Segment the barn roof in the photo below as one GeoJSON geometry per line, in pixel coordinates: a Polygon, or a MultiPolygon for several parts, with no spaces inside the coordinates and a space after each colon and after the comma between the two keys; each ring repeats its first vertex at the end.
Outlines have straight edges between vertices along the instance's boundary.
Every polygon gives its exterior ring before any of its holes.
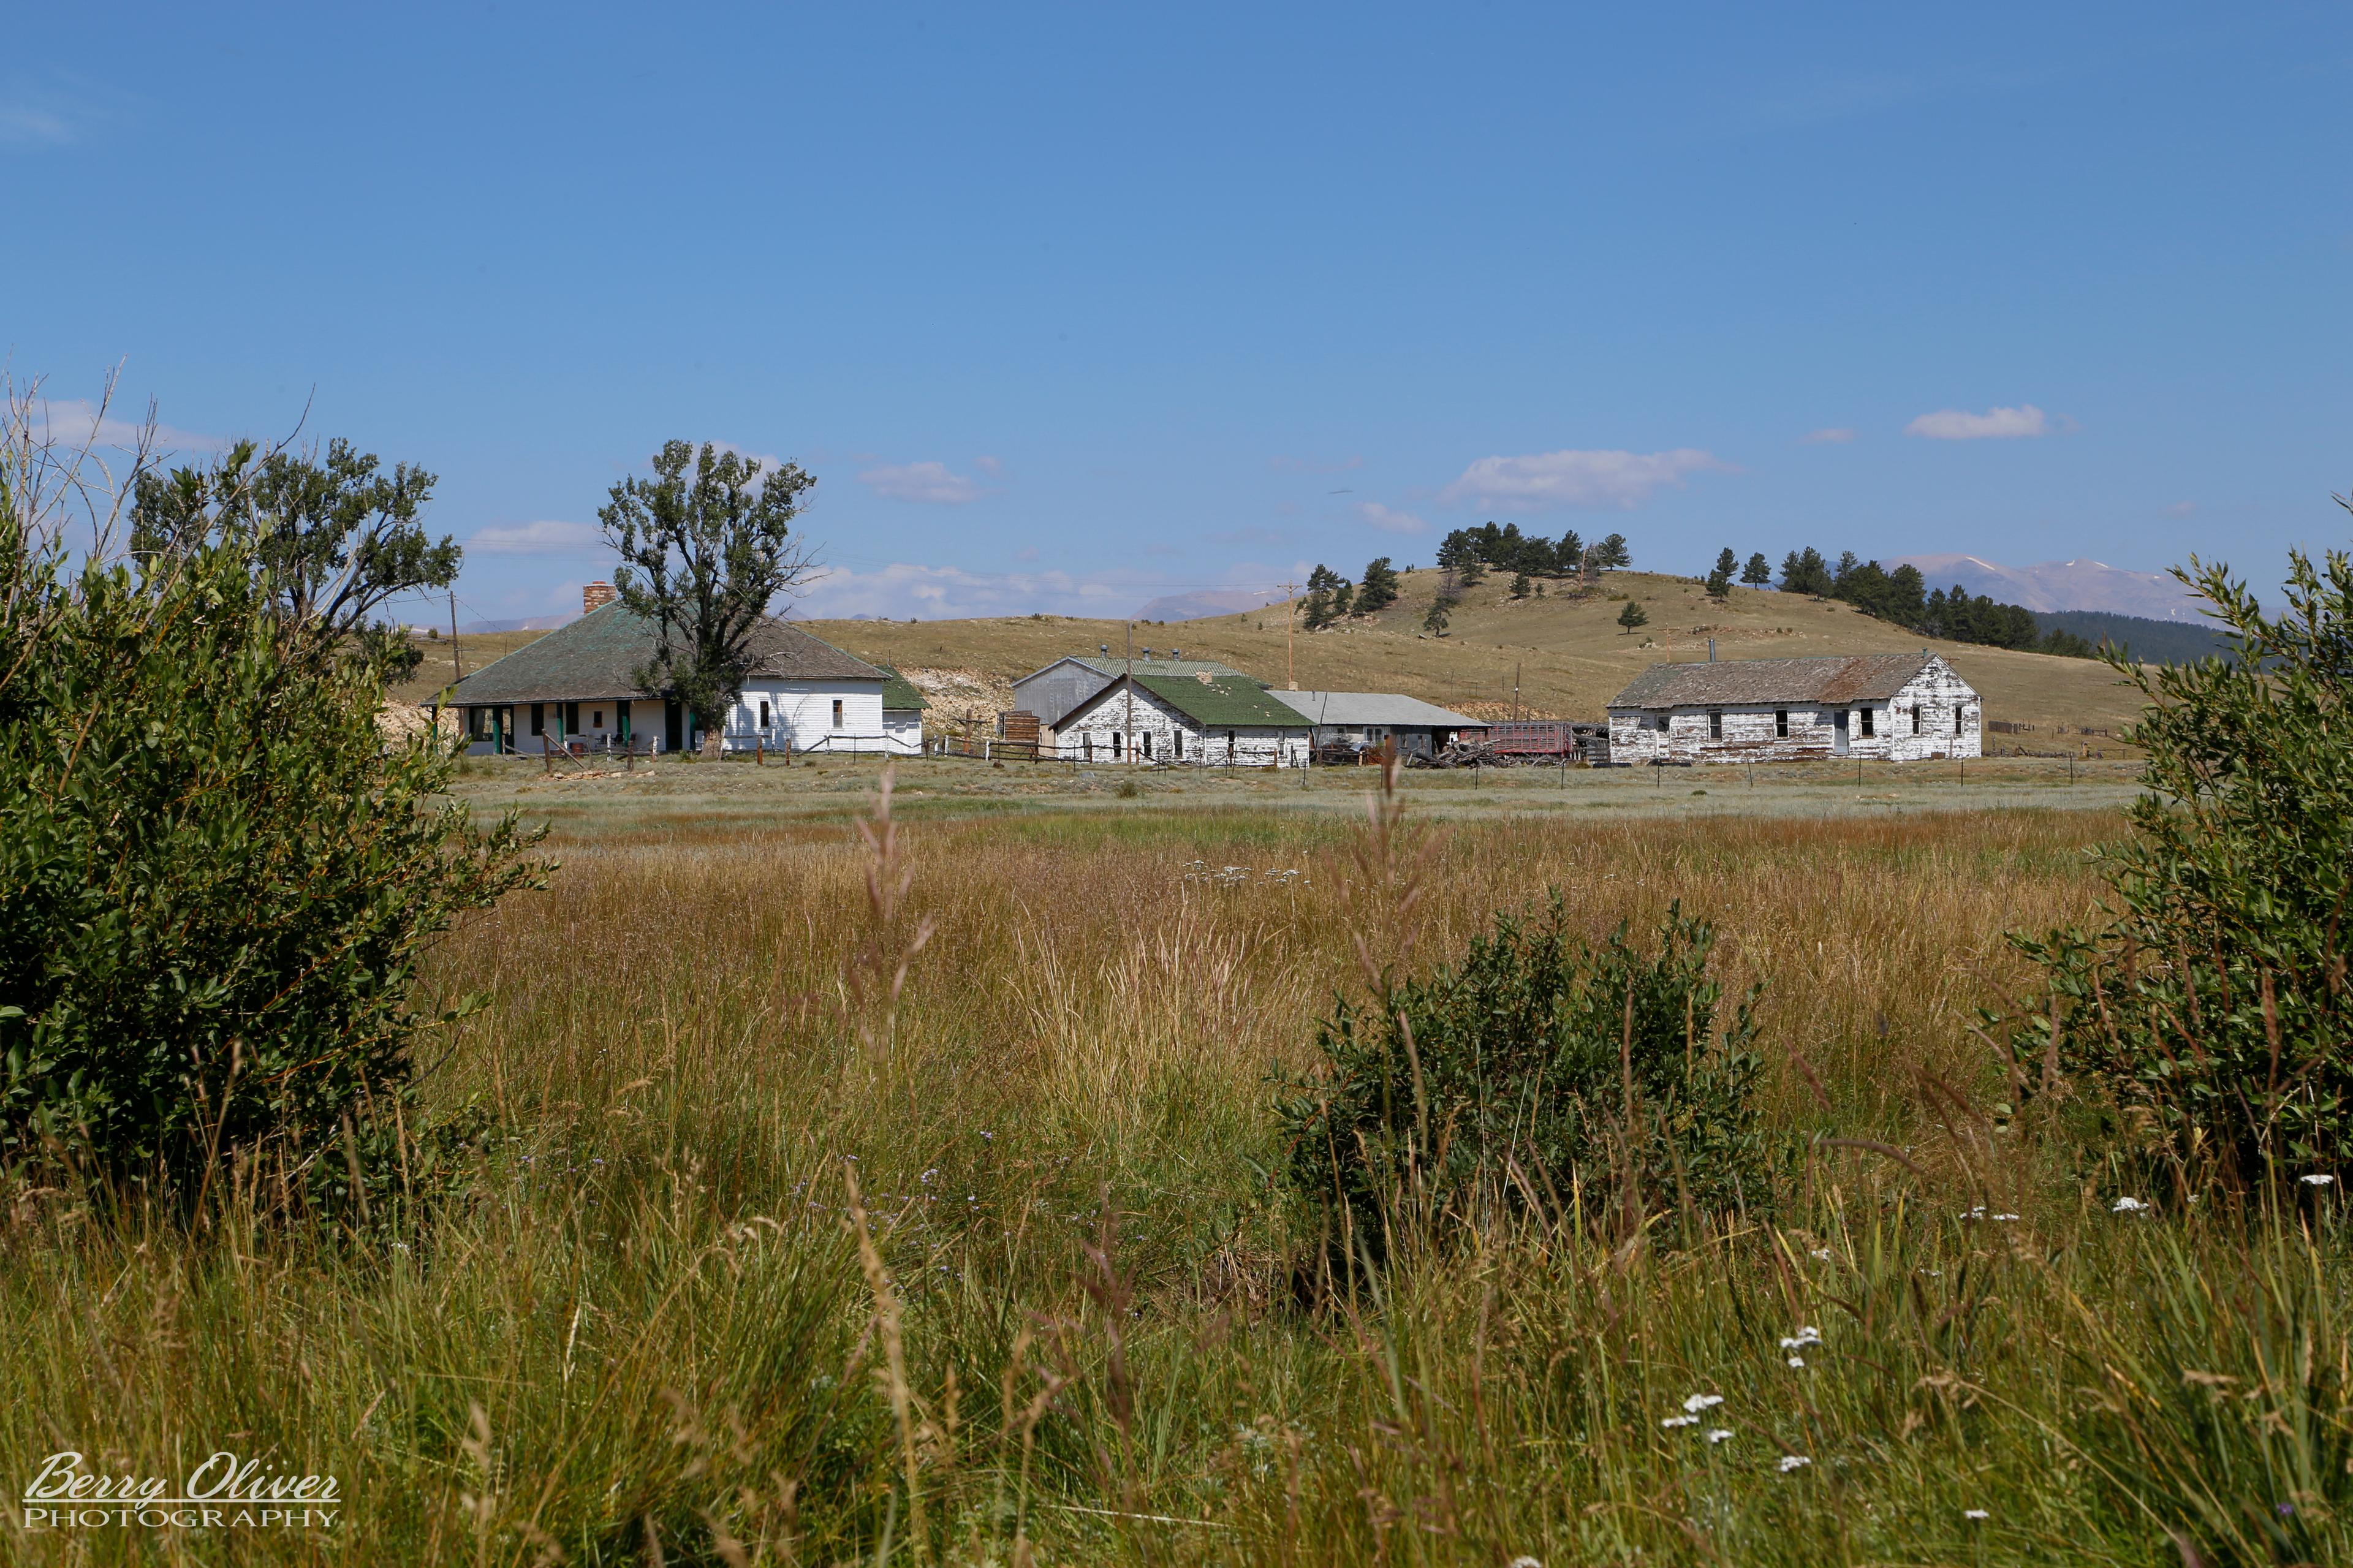
{"type": "Polygon", "coordinates": [[[876,665],[884,677],[882,705],[886,710],[926,709],[929,705],[917,688],[903,677],[896,668],[887,665],[876,665]]]}
{"type": "Polygon", "coordinates": [[[1926,650],[1915,653],[1663,664],[1651,666],[1608,703],[1612,710],[1752,703],[1834,703],[1892,698],[1938,658],[1926,650]]]}
{"type": "Polygon", "coordinates": [[[1384,726],[1408,728],[1484,728],[1483,722],[1409,696],[1388,693],[1270,690],[1267,694],[1317,724],[1326,726],[1384,726]]]}
{"type": "MultiPolygon", "coordinates": [[[[1244,675],[1218,676],[1205,673],[1190,677],[1137,675],[1134,684],[1202,727],[1309,729],[1308,720],[1282,703],[1255,680],[1244,675]]],[[[1118,696],[1123,682],[1115,681],[1081,705],[1073,713],[1097,708],[1118,696]]]]}
{"type": "MultiPolygon", "coordinates": [[[[457,684],[448,700],[453,704],[653,698],[662,693],[638,687],[635,673],[652,661],[655,645],[654,624],[614,601],[483,667],[457,684]]],[[[750,679],[884,681],[884,672],[775,616],[764,616],[753,626],[749,641],[756,658],[750,679]]]]}

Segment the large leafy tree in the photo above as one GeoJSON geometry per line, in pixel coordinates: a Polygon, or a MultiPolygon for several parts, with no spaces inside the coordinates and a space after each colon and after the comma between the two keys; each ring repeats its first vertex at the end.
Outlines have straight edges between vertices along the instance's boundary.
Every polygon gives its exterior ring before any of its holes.
{"type": "Polygon", "coordinates": [[[637,675],[641,686],[671,690],[706,732],[717,732],[752,667],[751,635],[775,597],[805,578],[808,563],[789,527],[805,507],[815,479],[797,464],[766,465],[707,443],[699,447],[673,439],[655,458],[650,479],[631,476],[612,487],[608,502],[598,513],[607,542],[622,559],[613,579],[622,603],[657,628],[654,661],[637,675]]]}
{"type": "Polygon", "coordinates": [[[319,450],[264,449],[252,440],[238,442],[211,465],[138,475],[132,508],[132,551],[151,563],[214,546],[230,545],[253,569],[266,603],[282,624],[338,646],[363,647],[395,679],[413,669],[419,657],[404,637],[394,637],[376,623],[383,605],[404,595],[445,588],[456,579],[463,552],[450,536],[433,541],[419,521],[437,481],[435,474],[404,462],[385,472],[378,458],[338,437],[319,450]]]}

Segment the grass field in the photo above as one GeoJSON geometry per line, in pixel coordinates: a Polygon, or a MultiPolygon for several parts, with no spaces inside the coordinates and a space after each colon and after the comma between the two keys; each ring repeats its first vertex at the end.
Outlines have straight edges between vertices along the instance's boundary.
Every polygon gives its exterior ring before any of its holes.
{"type": "Polygon", "coordinates": [[[2254,1222],[2136,1189],[2038,1114],[1998,1115],[2003,1069],[1970,1024],[2026,978],[2001,933],[2085,915],[2098,896],[2088,851],[2120,831],[2124,771],[1989,763],[1957,775],[1709,773],[1412,776],[1407,834],[1434,846],[1412,921],[1352,856],[1367,773],[1183,777],[907,765],[886,865],[852,831],[874,803],[874,767],[678,763],[638,774],[559,781],[504,762],[470,769],[460,794],[549,820],[560,869],[445,947],[431,988],[488,1000],[436,1053],[432,1095],[479,1114],[466,1197],[432,1224],[396,1234],[286,1235],[228,1214],[195,1239],[50,1194],[19,1203],[0,1280],[13,1352],[0,1367],[0,1429],[13,1456],[85,1448],[97,1467],[151,1470],[223,1446],[343,1480],[349,1509],[332,1531],[215,1538],[137,1531],[6,1538],[10,1562],[1251,1563],[2207,1563],[2346,1561],[2352,1436],[2344,1236],[2325,1190],[2305,1215],[2254,1222]],[[1754,1213],[1627,1234],[1566,1197],[1534,1215],[1464,1213],[1356,1296],[1316,1308],[1296,1293],[1301,1223],[1278,1187],[1271,1079],[1311,1070],[1314,1022],[1356,977],[1354,939],[1425,966],[1556,886],[1580,931],[1653,920],[1671,900],[1718,923],[1723,977],[1760,984],[1767,1121],[1810,1152],[1754,1213]]]}
{"type": "MultiPolygon", "coordinates": [[[[1983,694],[1988,719],[2033,726],[2022,734],[1987,735],[1989,749],[2128,755],[2115,735],[2134,711],[2134,699],[2100,663],[1927,640],[1831,601],[1738,587],[1719,605],[1695,580],[1641,573],[1609,573],[1593,595],[1510,601],[1505,580],[1492,577],[1464,599],[1443,639],[1419,634],[1439,574],[1426,571],[1405,574],[1401,597],[1391,609],[1316,634],[1284,637],[1284,608],[1174,624],[1139,624],[1135,645],[1223,661],[1280,685],[1294,675],[1301,689],[1398,691],[1495,718],[1512,710],[1515,677],[1521,709],[1558,717],[1600,719],[1607,701],[1651,663],[1704,658],[1711,636],[1722,658],[1778,658],[1935,647],[1983,694]],[[1615,624],[1627,596],[1643,604],[1651,624],[1630,636],[1615,624]]],[[[1005,701],[1003,684],[1064,656],[1126,647],[1127,623],[1042,616],[911,622],[807,622],[812,632],[860,657],[916,670],[960,671],[988,679],[1005,701]]],[[[418,702],[448,682],[451,665],[448,642],[419,642],[427,661],[400,696],[418,702]]],[[[459,653],[470,669],[542,634],[517,633],[463,637],[459,653]]]]}

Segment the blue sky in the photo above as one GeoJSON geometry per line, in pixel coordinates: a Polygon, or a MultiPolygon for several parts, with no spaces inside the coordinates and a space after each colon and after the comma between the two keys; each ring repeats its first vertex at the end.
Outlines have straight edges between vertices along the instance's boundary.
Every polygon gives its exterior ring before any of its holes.
{"type": "Polygon", "coordinates": [[[1637,566],[1701,572],[1718,550],[1969,551],[2014,564],[2083,555],[2155,571],[2199,549],[2274,582],[2287,546],[2345,542],[2331,492],[2353,487],[2353,15],[2341,5],[1816,6],[537,7],[36,7],[15,18],[0,91],[10,367],[66,405],[92,397],[108,365],[190,448],[236,434],[343,436],[441,475],[431,522],[470,544],[460,596],[481,617],[577,607],[577,584],[608,570],[592,525],[608,486],[672,436],[799,459],[820,478],[807,531],[833,572],[806,597],[808,614],[1127,613],[1157,592],[1281,581],[1316,562],[1427,561],[1445,529],[1489,519],[1630,537],[1637,566]]]}

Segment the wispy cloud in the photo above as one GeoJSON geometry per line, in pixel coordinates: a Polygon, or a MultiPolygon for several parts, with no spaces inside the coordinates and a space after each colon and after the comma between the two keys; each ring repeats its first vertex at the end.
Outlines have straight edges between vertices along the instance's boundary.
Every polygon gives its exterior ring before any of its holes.
{"type": "MultiPolygon", "coordinates": [[[[128,452],[135,449],[144,431],[143,423],[122,417],[114,405],[101,417],[96,404],[84,399],[46,401],[42,405],[48,437],[56,441],[79,447],[84,444],[128,452]]],[[[183,452],[216,450],[227,444],[223,439],[157,423],[153,432],[153,456],[165,457],[183,452]]]]}
{"type": "Polygon", "coordinates": [[[1851,427],[1823,427],[1810,432],[1801,438],[1802,444],[1842,444],[1855,441],[1857,435],[1856,430],[1851,427]]]}
{"type": "Polygon", "coordinates": [[[894,500],[927,504],[962,505],[976,500],[982,493],[977,479],[954,472],[943,462],[928,460],[903,465],[881,464],[860,470],[858,478],[879,496],[894,500]]]}
{"type": "Polygon", "coordinates": [[[601,533],[595,525],[574,521],[544,520],[517,524],[494,525],[481,529],[463,542],[470,552],[523,555],[574,553],[601,547],[601,533]]]}
{"type": "Polygon", "coordinates": [[[0,102],[0,146],[28,148],[61,146],[75,141],[76,132],[66,117],[54,110],[12,99],[0,102]]]}
{"type": "Polygon", "coordinates": [[[1981,414],[1955,409],[1941,410],[1918,416],[1906,426],[1906,435],[1932,439],[1949,440],[2035,437],[2050,434],[2053,426],[2043,411],[2033,405],[2022,405],[2015,407],[1995,406],[1981,414]]]}
{"type": "Polygon", "coordinates": [[[1425,531],[1429,526],[1421,517],[1394,510],[1378,502],[1362,502],[1356,509],[1359,520],[1377,530],[1398,533],[1413,533],[1425,531]]]}
{"type": "Polygon", "coordinates": [[[1060,571],[1007,574],[975,573],[957,568],[894,563],[871,570],[831,567],[806,586],[790,609],[796,618],[905,617],[938,618],[1024,615],[1039,612],[1079,616],[1122,616],[1130,610],[1140,594],[1159,591],[1149,577],[1130,574],[1082,579],[1060,571]]]}
{"type": "Polygon", "coordinates": [[[1565,450],[1525,456],[1495,456],[1478,459],[1439,494],[1441,504],[1478,501],[1510,510],[1533,510],[1554,507],[1632,509],[1662,487],[1683,488],[1689,473],[1732,470],[1733,467],[1702,449],[1681,448],[1641,455],[1627,450],[1565,450]]]}

